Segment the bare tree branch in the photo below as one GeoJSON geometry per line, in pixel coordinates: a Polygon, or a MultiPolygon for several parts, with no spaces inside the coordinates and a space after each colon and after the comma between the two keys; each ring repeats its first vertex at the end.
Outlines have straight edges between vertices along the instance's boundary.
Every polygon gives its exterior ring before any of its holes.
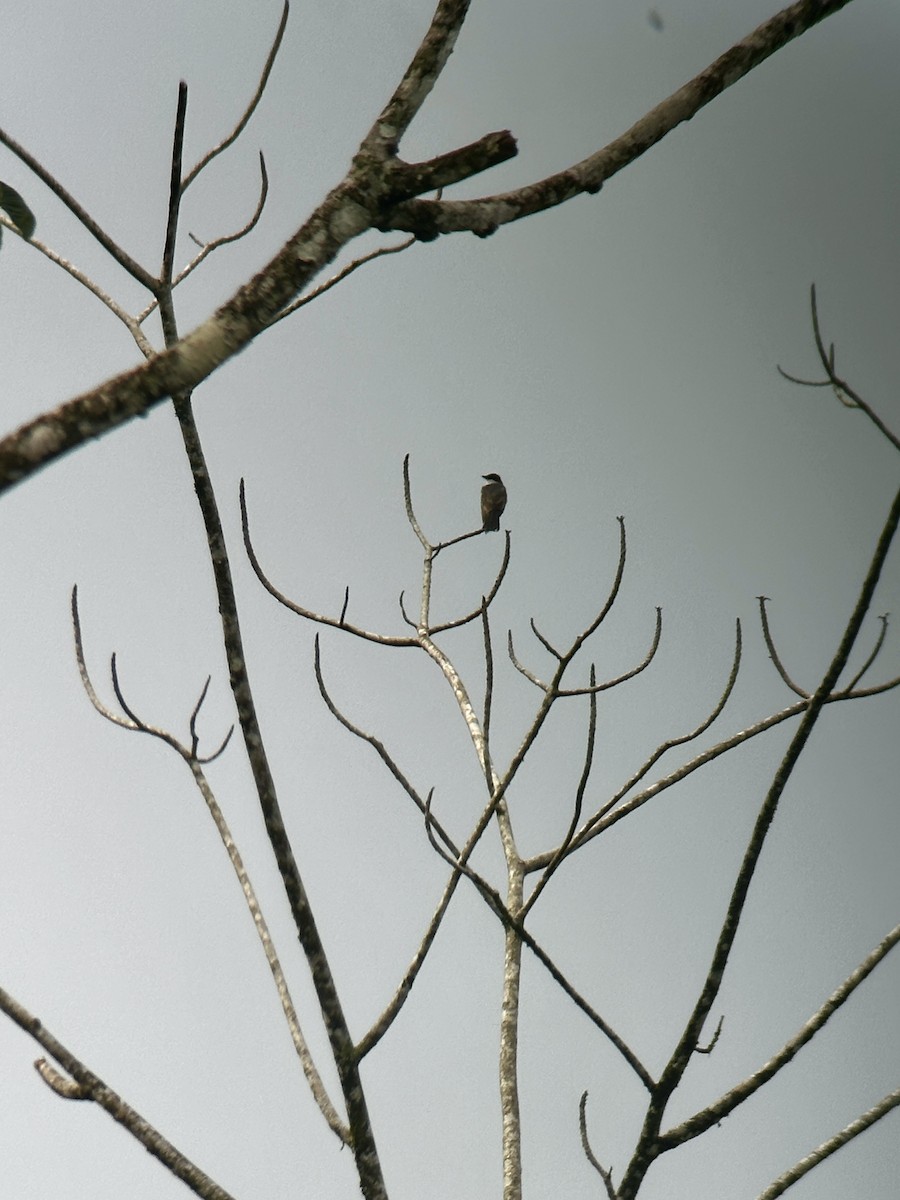
{"type": "Polygon", "coordinates": [[[766,605],[770,598],[760,594],[757,598],[759,603],[761,628],[769,655],[779,674],[788,687],[796,694],[806,701],[811,695],[794,682],[788,674],[778,654],[771,636],[766,605]]]}
{"type": "Polygon", "coordinates": [[[401,252],[416,244],[417,238],[409,237],[401,242],[387,246],[381,246],[355,259],[338,271],[325,282],[301,296],[288,305],[269,323],[274,325],[327,292],[340,283],[359,268],[379,258],[401,252]]]}
{"type": "Polygon", "coordinates": [[[706,977],[690,1018],[654,1090],[639,1140],[619,1190],[619,1200],[633,1200],[651,1162],[661,1152],[660,1125],[668,1101],[681,1079],[699,1040],[702,1029],[718,993],[742,915],[752,879],[767,835],[786,784],[818,718],[848,660],[869,607],[900,520],[900,495],[898,491],[880,536],[858,599],[849,618],[839,645],[819,685],[809,702],[761,807],[736,880],[706,977]]]}
{"type": "Polygon", "coordinates": [[[883,646],[887,633],[889,622],[889,613],[878,616],[881,626],[874,648],[857,673],[851,680],[845,690],[848,695],[853,694],[859,683],[876,660],[883,646]]]}
{"type": "Polygon", "coordinates": [[[889,1112],[900,1105],[900,1089],[887,1095],[877,1104],[825,1142],[790,1169],[784,1173],[759,1195],[758,1200],[774,1200],[821,1162],[876,1123],[889,1112]]]}
{"type": "Polygon", "coordinates": [[[77,587],[72,592],[72,618],[78,668],[85,689],[95,708],[110,722],[133,731],[145,733],[163,742],[177,753],[189,767],[195,783],[206,804],[241,888],[274,981],[294,1046],[312,1094],[329,1126],[344,1144],[350,1143],[349,1131],[332,1104],[308,1048],[272,938],[250,878],[224,816],[202,769],[202,763],[218,756],[230,736],[230,731],[223,744],[210,759],[202,760],[197,755],[196,719],[208,688],[208,678],[190,718],[191,748],[185,746],[168,731],[148,724],[139,717],[125,697],[119,680],[116,655],[112,654],[111,669],[114,692],[127,718],[121,718],[101,703],[93,686],[86,666],[77,601],[77,587]]]}
{"type": "MultiPolygon", "coordinates": [[[[616,1048],[647,1089],[652,1092],[656,1084],[649,1072],[629,1046],[574,987],[523,924],[521,919],[513,914],[498,892],[479,874],[469,866],[465,847],[462,855],[454,861],[431,833],[432,819],[430,802],[426,807],[426,822],[432,846],[442,859],[469,879],[482,897],[508,930],[514,932],[521,942],[528,947],[561,989],[616,1048]]],[[[474,834],[467,846],[473,842],[474,834]]]]}
{"type": "Polygon", "coordinates": [[[568,830],[558,848],[553,854],[542,875],[524,906],[521,915],[523,920],[533,906],[571,846],[581,817],[584,795],[593,764],[596,727],[597,707],[596,690],[593,685],[595,680],[595,665],[591,664],[590,672],[591,686],[588,690],[589,700],[589,715],[585,761],[577,789],[573,813],[568,830]]]}
{"type": "Polygon", "coordinates": [[[34,1064],[39,1073],[56,1094],[70,1099],[89,1100],[97,1104],[122,1126],[174,1175],[185,1183],[194,1194],[205,1200],[233,1200],[230,1195],[184,1155],[154,1127],[50,1033],[42,1021],[26,1009],[7,992],[0,988],[0,1009],[61,1065],[75,1083],[69,1086],[42,1058],[34,1064]]]}
{"type": "Polygon", "coordinates": [[[765,22],[690,81],[650,111],[621,136],[587,158],[554,175],[506,193],[469,200],[411,200],[394,208],[378,226],[383,229],[409,231],[424,240],[459,231],[469,231],[486,237],[502,225],[563,203],[582,193],[595,194],[608,179],[637,158],[782,47],[846,5],[850,0],[799,0],[765,22]]]}
{"type": "MultiPolygon", "coordinates": [[[[837,392],[850,400],[851,406],[862,410],[883,435],[896,449],[900,450],[900,438],[891,431],[871,406],[844,379],[837,375],[835,368],[834,351],[833,345],[826,350],[819,320],[815,284],[810,289],[810,303],[815,343],[820,360],[827,377],[826,384],[831,384],[837,392]]],[[[783,375],[794,382],[803,384],[807,381],[794,379],[782,371],[783,375]]]]}
{"type": "Polygon", "coordinates": [[[123,269],[151,292],[155,283],[153,275],[128,255],[99,225],[50,172],[32,155],[6,132],[0,128],[0,142],[14,154],[51,190],[64,205],[123,269]]]}
{"type": "Polygon", "coordinates": [[[264,92],[284,35],[289,14],[289,0],[285,0],[279,24],[256,89],[243,114],[230,134],[217,145],[206,153],[183,179],[180,186],[180,191],[182,195],[207,165],[236,141],[251,118],[264,92]]]}
{"type": "Polygon", "coordinates": [[[616,1194],[612,1179],[612,1172],[601,1165],[594,1154],[588,1138],[586,1119],[586,1107],[588,1091],[582,1093],[579,1105],[579,1125],[582,1148],[587,1159],[601,1177],[609,1200],[616,1200],[616,1194]]]}
{"type": "Polygon", "coordinates": [[[469,8],[470,0],[440,0],[428,30],[393,94],[365,139],[363,146],[369,153],[384,157],[391,157],[395,155],[401,139],[435,84],[452,52],[469,8]]]}
{"type": "Polygon", "coordinates": [[[710,1105],[661,1135],[659,1142],[661,1149],[670,1149],[692,1139],[720,1121],[753,1094],[792,1060],[795,1056],[819,1031],[881,962],[900,940],[900,925],[897,925],[842,983],[801,1028],[769,1061],[710,1105]]]}
{"type": "Polygon", "coordinates": [[[250,539],[244,480],[240,480],[240,499],[242,528],[245,548],[252,567],[262,585],[276,600],[292,612],[313,622],[336,628],[365,640],[388,646],[415,647],[419,644],[417,638],[407,636],[401,637],[378,634],[347,623],[344,618],[345,609],[339,618],[330,617],[305,608],[289,599],[271,583],[263,571],[250,539]]]}
{"type": "MultiPolygon", "coordinates": [[[[155,348],[140,328],[140,319],[132,316],[87,274],[67,259],[38,239],[32,236],[28,241],[29,245],[63,270],[84,287],[111,311],[114,316],[124,324],[146,358],[153,356],[156,352],[155,348]]],[[[17,226],[4,214],[0,212],[0,225],[18,233],[17,226]]]]}
{"type": "MultiPolygon", "coordinates": [[[[269,263],[202,324],[163,353],[38,417],[0,441],[0,493],[70,450],[149,410],[164,398],[189,391],[266,329],[350,241],[369,229],[405,229],[423,240],[464,228],[487,235],[499,225],[562,202],[582,192],[591,192],[782,46],[843,6],[850,0],[799,0],[756,30],[606,148],[560,174],[501,196],[472,201],[413,200],[391,207],[389,197],[401,165],[392,160],[398,140],[433,85],[451,50],[468,6],[463,0],[441,0],[429,31],[392,98],[369,133],[347,174],[269,263]]],[[[125,256],[126,267],[152,291],[155,280],[125,256]]],[[[118,250],[104,234],[99,236],[111,253],[118,250]]],[[[13,149],[15,144],[0,132],[0,139],[13,149]]],[[[472,169],[485,168],[481,160],[472,169]]]]}

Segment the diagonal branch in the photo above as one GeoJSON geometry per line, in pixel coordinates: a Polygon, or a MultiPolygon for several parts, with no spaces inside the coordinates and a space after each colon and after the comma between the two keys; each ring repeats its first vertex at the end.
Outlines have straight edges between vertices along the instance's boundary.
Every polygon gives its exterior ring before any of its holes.
{"type": "Polygon", "coordinates": [[[791,1039],[765,1064],[706,1108],[662,1134],[659,1140],[662,1149],[673,1148],[701,1134],[728,1115],[790,1062],[795,1056],[817,1033],[900,941],[900,925],[897,925],[841,984],[791,1039]]]}
{"type": "MultiPolygon", "coordinates": [[[[596,727],[597,705],[596,692],[592,687],[589,691],[589,717],[585,761],[577,790],[572,818],[565,836],[550,860],[527,902],[523,906],[521,917],[525,918],[572,845],[582,813],[584,793],[589,779],[593,763],[596,727]]],[[[595,678],[595,667],[592,663],[590,673],[592,686],[595,678]]]]}
{"type": "Polygon", "coordinates": [[[651,1162],[661,1151],[659,1131],[666,1104],[683,1076],[720,988],[762,849],[785,787],[825,704],[848,660],[871,602],[900,520],[900,496],[897,492],[880,536],[858,599],[848,620],[839,645],[820,683],[808,704],[760,809],[728,905],[707,975],[691,1015],[654,1091],[637,1147],[620,1186],[620,1200],[633,1200],[651,1162]]]}
{"type": "Polygon", "coordinates": [[[512,914],[500,895],[483,877],[468,865],[466,850],[455,861],[433,836],[430,803],[426,812],[426,826],[431,844],[440,857],[452,867],[467,877],[487,904],[507,929],[515,933],[522,943],[527,946],[562,990],[615,1047],[651,1093],[656,1085],[649,1072],[629,1046],[572,985],[524,925],[522,920],[512,914]]]}
{"type": "Polygon", "coordinates": [[[554,175],[506,193],[461,201],[413,199],[395,208],[379,227],[410,232],[423,239],[466,230],[486,237],[498,227],[566,202],[581,193],[595,194],[606,181],[645,152],[789,42],[846,5],[851,0],[799,0],[765,22],[648,113],[617,139],[587,158],[554,175]]]}
{"type": "Polygon", "coordinates": [[[144,1118],[50,1033],[41,1020],[26,1009],[7,992],[0,988],[0,1009],[61,1065],[74,1082],[74,1087],[64,1080],[41,1058],[34,1064],[41,1075],[57,1094],[96,1103],[131,1134],[153,1156],[203,1200],[232,1200],[230,1195],[183,1154],[144,1118]]]}
{"type": "Polygon", "coordinates": [[[100,226],[49,171],[29,152],[0,128],[0,142],[22,161],[57,197],[64,205],[123,269],[147,289],[152,291],[155,283],[153,275],[128,255],[100,226]]]}
{"type": "Polygon", "coordinates": [[[879,1102],[813,1151],[793,1167],[785,1172],[760,1194],[757,1200],[774,1200],[821,1162],[876,1123],[889,1112],[900,1105],[900,1089],[887,1095],[879,1102]]]}

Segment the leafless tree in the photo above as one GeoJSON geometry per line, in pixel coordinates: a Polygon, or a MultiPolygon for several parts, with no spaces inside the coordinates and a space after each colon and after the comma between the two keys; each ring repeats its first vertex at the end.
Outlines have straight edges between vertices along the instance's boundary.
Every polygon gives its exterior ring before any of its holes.
{"type": "MultiPolygon", "coordinates": [[[[201,172],[241,135],[265,88],[289,15],[287,2],[254,95],[233,132],[186,171],[182,158],[188,88],[178,91],[167,225],[160,269],[155,274],[130,257],[29,152],[0,130],[0,141],[35,173],[149,297],[143,310],[133,314],[57,252],[37,241],[26,201],[9,187],[0,194],[1,221],[91,290],[128,329],[145,362],[37,418],[0,441],[0,491],[9,489],[74,448],[171,398],[179,423],[209,544],[235,711],[271,846],[316,994],[341,1097],[334,1099],[313,1059],[256,893],[203,768],[226,748],[230,734],[210,753],[201,754],[196,722],[206,687],[193,711],[187,743],[141,717],[123,692],[113,655],[110,672],[119,712],[105,705],[94,688],[83,646],[76,591],[72,605],[78,666],[90,701],[108,721],[166,743],[188,766],[225,846],[259,935],[302,1070],[328,1128],[352,1151],[362,1193],[372,1200],[388,1195],[360,1068],[367,1055],[386,1037],[412,990],[458,887],[472,887],[505,931],[499,1067],[505,1200],[523,1195],[518,1054],[523,951],[527,951],[625,1063],[646,1099],[643,1125],[617,1183],[592,1146],[585,1093],[579,1110],[583,1152],[611,1198],[637,1197],[648,1170],[662,1155],[705,1133],[771,1080],[818,1032],[900,940],[900,925],[894,927],[776,1053],[710,1104],[671,1125],[667,1109],[696,1055],[712,1053],[722,1026],[708,1030],[763,846],[788,780],[825,705],[888,691],[900,678],[862,686],[885,641],[886,617],[868,658],[843,682],[900,519],[900,492],[891,507],[855,604],[826,671],[814,685],[797,683],[785,667],[770,628],[766,597],[759,598],[762,633],[777,672],[797,699],[744,729],[733,730],[659,775],[660,760],[698,741],[723,716],[742,663],[741,627],[736,628],[734,656],[716,703],[701,721],[663,741],[600,803],[590,797],[598,696],[651,668],[663,632],[660,609],[631,670],[605,680],[580,663],[618,599],[626,565],[625,522],[620,520],[620,557],[606,596],[587,625],[561,647],[531,621],[531,633],[553,666],[543,677],[508,635],[508,658],[538,696],[534,714],[508,764],[497,764],[490,744],[495,671],[491,610],[511,561],[508,533],[494,586],[465,615],[440,623],[431,614],[437,557],[479,533],[480,528],[434,543],[416,519],[408,460],[402,472],[406,513],[423,555],[418,611],[411,615],[401,593],[402,634],[382,634],[348,620],[349,593],[338,615],[313,611],[277,589],[251,541],[248,497],[240,494],[245,550],[262,585],[278,602],[302,619],[381,646],[422,651],[442,675],[464,720],[486,793],[480,817],[462,840],[453,836],[438,794],[422,794],[405,775],[398,753],[361,727],[329,691],[317,638],[314,671],[323,702],[346,731],[370,745],[413,804],[432,850],[447,866],[446,886],[419,945],[387,1005],[361,1036],[352,1034],[280,807],[252,694],[224,531],[192,408],[192,390],[251,340],[375,258],[461,230],[487,237],[501,226],[602,188],[603,183],[791,40],[844,6],[849,0],[800,0],[771,18],[611,143],[563,171],[502,195],[462,201],[445,198],[444,191],[517,154],[513,134],[499,130],[423,163],[404,162],[399,145],[449,58],[470,6],[463,0],[440,0],[429,28],[389,102],[372,123],[348,171],[266,267],[244,285],[207,321],[186,335],[179,332],[174,299],[177,287],[223,244],[251,234],[265,205],[268,178],[262,157],[257,208],[242,229],[198,246],[194,259],[176,271],[175,248],[182,197],[201,172]],[[716,759],[784,722],[794,722],[794,733],[761,804],[692,1010],[661,1071],[655,1071],[566,976],[528,921],[549,883],[609,829],[716,759]],[[518,847],[511,791],[553,708],[580,700],[587,708],[583,766],[563,835],[541,852],[526,857],[518,847]],[[481,631],[484,671],[480,704],[443,644],[443,634],[465,627],[481,631]],[[407,235],[355,260],[323,283],[314,283],[336,256],[364,232],[407,235]],[[496,830],[506,870],[500,885],[475,866],[475,850],[496,830]],[[143,327],[158,311],[166,347],[157,351],[143,327]]],[[[17,999],[0,990],[0,1008],[47,1051],[37,1066],[43,1080],[61,1097],[98,1103],[199,1196],[224,1198],[228,1195],[45,1028],[17,999]]],[[[900,1103],[898,1091],[892,1092],[772,1183],[763,1196],[772,1198],[900,1103]]],[[[832,388],[844,404],[861,409],[899,450],[898,437],[836,371],[834,351],[823,340],[813,294],[814,333],[825,379],[799,382],[832,388]]]]}

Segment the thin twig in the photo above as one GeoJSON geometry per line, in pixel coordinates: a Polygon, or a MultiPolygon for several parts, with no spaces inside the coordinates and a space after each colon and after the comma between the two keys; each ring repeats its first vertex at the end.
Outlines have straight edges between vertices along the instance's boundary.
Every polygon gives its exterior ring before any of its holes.
{"type": "Polygon", "coordinates": [[[236,141],[252,116],[262,97],[283,38],[289,14],[289,0],[285,0],[279,24],[255,91],[243,114],[230,134],[217,145],[206,153],[184,178],[181,184],[182,195],[201,172],[211,161],[236,141]]]}
{"type": "Polygon", "coordinates": [[[182,191],[180,184],[187,102],[187,84],[183,80],[179,84],[170,175],[170,187],[163,255],[159,286],[170,290],[172,283],[175,246],[182,191]]]}
{"type": "Polygon", "coordinates": [[[637,1075],[648,1091],[652,1092],[656,1084],[649,1072],[627,1044],[572,985],[519,919],[512,915],[498,892],[460,856],[455,861],[438,842],[432,831],[433,820],[429,800],[426,804],[426,827],[432,847],[445,862],[465,875],[505,926],[516,934],[523,944],[527,946],[563,991],[615,1047],[637,1075]]]}
{"type": "MultiPolygon", "coordinates": [[[[525,905],[521,915],[523,920],[536,902],[539,896],[571,847],[581,817],[584,795],[593,764],[596,728],[597,708],[596,693],[592,688],[589,693],[589,716],[585,759],[577,790],[573,812],[569,827],[564,838],[550,860],[525,905]]],[[[590,674],[591,684],[595,682],[595,665],[591,663],[590,674]]]]}
{"type": "MultiPolygon", "coordinates": [[[[108,720],[122,727],[147,734],[165,743],[185,761],[206,804],[241,888],[274,981],[293,1043],[312,1094],[329,1126],[344,1144],[349,1144],[349,1131],[333,1106],[308,1048],[276,950],[250,878],[221,809],[202,769],[202,761],[197,755],[196,718],[209,686],[208,678],[190,718],[191,748],[186,747],[167,731],[150,725],[140,718],[125,698],[118,674],[116,654],[111,657],[111,669],[114,692],[128,720],[119,717],[100,702],[92,685],[85,661],[77,601],[77,589],[72,590],[72,616],[78,666],[84,687],[95,708],[108,720]]],[[[220,754],[231,735],[230,729],[223,745],[211,758],[220,754]]]]}
{"type": "Polygon", "coordinates": [[[416,647],[419,643],[415,637],[399,637],[379,634],[348,623],[341,617],[336,618],[314,612],[290,600],[272,584],[263,571],[250,538],[244,479],[241,479],[239,491],[242,529],[245,548],[252,568],[265,589],[282,605],[297,615],[317,623],[336,628],[365,640],[389,646],[416,647]]]}
{"type": "MultiPolygon", "coordinates": [[[[268,179],[263,154],[259,154],[261,177],[260,192],[256,207],[251,217],[243,226],[233,233],[221,236],[203,245],[192,233],[188,235],[194,243],[201,246],[199,253],[180,271],[172,278],[172,289],[176,288],[200,266],[210,254],[221,247],[244,238],[255,228],[261,216],[268,194],[268,179]]],[[[138,315],[135,319],[138,325],[142,325],[159,307],[159,300],[154,298],[138,315]]]]}
{"type": "Polygon", "coordinates": [[[853,693],[858,684],[876,660],[882,648],[887,632],[890,614],[881,614],[878,619],[882,624],[874,647],[869,656],[844,690],[848,693],[853,693]]]}
{"type": "Polygon", "coordinates": [[[0,141],[27,166],[47,186],[109,254],[135,279],[151,292],[156,282],[153,275],[127,254],[99,225],[50,172],[29,152],[0,128],[0,141]]]}
{"type": "Polygon", "coordinates": [[[804,699],[809,699],[810,693],[802,688],[794,682],[787,672],[778,654],[771,636],[766,605],[770,598],[761,594],[758,598],[760,613],[760,621],[765,642],[771,659],[782,679],[793,692],[804,699]]]}
{"type": "MultiPolygon", "coordinates": [[[[31,237],[27,243],[62,269],[84,287],[111,311],[116,318],[123,323],[147,359],[156,353],[156,349],[140,329],[140,320],[132,316],[87,274],[57,252],[38,239],[31,237]]],[[[17,232],[15,224],[4,214],[0,213],[0,225],[17,232]]]]}
{"type": "Polygon", "coordinates": [[[612,1179],[612,1172],[602,1166],[591,1148],[587,1132],[586,1115],[586,1105],[588,1097],[588,1092],[584,1090],[579,1103],[579,1125],[582,1148],[587,1159],[601,1177],[609,1200],[616,1200],[616,1194],[612,1179]]]}
{"type": "Polygon", "coordinates": [[[270,323],[270,327],[292,314],[302,307],[319,298],[361,267],[381,257],[398,253],[411,247],[418,240],[414,237],[410,237],[399,243],[381,247],[358,257],[342,268],[326,281],[298,298],[276,315],[270,323]]]}

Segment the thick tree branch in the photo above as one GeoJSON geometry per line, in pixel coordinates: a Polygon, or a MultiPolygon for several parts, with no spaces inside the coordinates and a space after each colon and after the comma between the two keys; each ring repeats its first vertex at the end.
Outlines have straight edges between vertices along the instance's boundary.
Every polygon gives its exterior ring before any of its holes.
{"type": "MultiPolygon", "coordinates": [[[[347,175],[269,263],[205,322],[163,353],[32,420],[0,441],[0,494],[65,453],[150,410],[163,399],[195,387],[277,319],[283,310],[349,242],[370,228],[407,230],[423,240],[460,229],[488,234],[500,225],[561,203],[582,192],[593,191],[782,46],[846,4],[850,0],[801,0],[765,23],[607,147],[560,174],[504,195],[463,202],[411,200],[399,206],[385,205],[393,180],[392,170],[397,141],[424,100],[448,58],[468,8],[466,0],[441,0],[428,34],[393,97],[375,123],[347,175]]],[[[66,194],[65,201],[110,252],[152,291],[154,279],[120,251],[66,194]]],[[[0,138],[43,178],[47,173],[1,131],[0,138]]]]}
{"type": "Polygon", "coordinates": [[[633,161],[794,38],[842,8],[851,0],[800,0],[769,19],[604,148],[559,173],[506,193],[465,201],[411,200],[397,207],[379,227],[383,229],[411,232],[424,241],[452,232],[469,231],[485,237],[501,226],[563,203],[582,193],[595,194],[607,180],[633,161]]]}

